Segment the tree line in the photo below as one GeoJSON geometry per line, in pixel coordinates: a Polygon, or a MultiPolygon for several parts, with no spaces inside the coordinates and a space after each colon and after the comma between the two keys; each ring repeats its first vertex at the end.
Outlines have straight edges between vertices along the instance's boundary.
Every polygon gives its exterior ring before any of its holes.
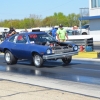
{"type": "MultiPolygon", "coordinates": [[[[12,26],[18,29],[25,28],[41,27],[43,27],[50,26],[48,27],[55,26],[60,24],[64,24],[62,25],[68,27],[79,26],[79,19],[80,15],[78,14],[73,13],[68,15],[68,16],[65,15],[61,12],[57,13],[55,13],[51,16],[48,16],[44,18],[40,17],[42,16],[32,14],[28,16],[30,17],[29,18],[19,19],[13,19],[0,21],[0,27],[10,27],[12,26]]],[[[89,22],[87,21],[82,21],[82,25],[86,24],[89,22]]]]}

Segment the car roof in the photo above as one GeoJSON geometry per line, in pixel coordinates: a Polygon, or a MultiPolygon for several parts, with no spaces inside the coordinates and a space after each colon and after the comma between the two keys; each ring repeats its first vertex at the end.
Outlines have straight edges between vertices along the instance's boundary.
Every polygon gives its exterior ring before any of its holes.
{"type": "Polygon", "coordinates": [[[45,33],[46,35],[46,32],[42,31],[38,32],[31,32],[19,33],[22,34],[28,35],[31,34],[44,34],[45,33]]]}

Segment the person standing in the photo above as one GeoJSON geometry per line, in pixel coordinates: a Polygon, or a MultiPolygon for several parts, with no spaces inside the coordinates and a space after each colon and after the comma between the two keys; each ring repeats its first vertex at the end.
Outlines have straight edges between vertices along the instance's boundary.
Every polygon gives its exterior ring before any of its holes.
{"type": "Polygon", "coordinates": [[[77,32],[78,27],[77,26],[73,26],[73,29],[72,34],[74,35],[78,35],[78,30],[77,32]]]}
{"type": "Polygon", "coordinates": [[[53,37],[56,39],[56,31],[57,31],[53,26],[51,32],[53,37]]]}
{"type": "Polygon", "coordinates": [[[15,34],[16,34],[16,32],[14,28],[12,27],[10,27],[10,29],[7,35],[6,34],[6,38],[7,38],[15,34]]]}
{"type": "Polygon", "coordinates": [[[57,33],[57,37],[58,41],[62,42],[66,42],[64,41],[68,40],[68,38],[67,31],[64,29],[62,24],[60,24],[58,29],[56,33],[57,33]]]}

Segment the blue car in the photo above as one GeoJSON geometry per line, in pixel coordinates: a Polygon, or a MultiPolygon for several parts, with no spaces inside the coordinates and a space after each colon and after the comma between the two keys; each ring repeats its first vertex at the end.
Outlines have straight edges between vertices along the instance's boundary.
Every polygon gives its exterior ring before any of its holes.
{"type": "Polygon", "coordinates": [[[72,56],[78,54],[78,46],[72,43],[62,42],[60,42],[54,39],[52,36],[45,32],[25,32],[27,33],[16,34],[8,38],[0,44],[0,51],[4,53],[4,57],[7,64],[12,65],[12,64],[16,64],[19,59],[21,60],[22,59],[27,59],[31,61],[33,65],[34,64],[37,67],[41,67],[43,65],[44,61],[49,60],[53,60],[62,59],[62,60],[65,64],[69,64],[71,62],[72,58],[72,56]]]}

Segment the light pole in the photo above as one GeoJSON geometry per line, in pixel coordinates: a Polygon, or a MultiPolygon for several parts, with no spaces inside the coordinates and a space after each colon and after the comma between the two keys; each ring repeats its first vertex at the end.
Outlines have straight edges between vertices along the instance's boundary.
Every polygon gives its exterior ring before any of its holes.
{"type": "Polygon", "coordinates": [[[82,28],[81,30],[82,22],[82,18],[85,16],[89,16],[89,8],[80,8],[80,23],[79,21],[80,25],[79,24],[80,28],[80,32],[82,35],[82,28]]]}

